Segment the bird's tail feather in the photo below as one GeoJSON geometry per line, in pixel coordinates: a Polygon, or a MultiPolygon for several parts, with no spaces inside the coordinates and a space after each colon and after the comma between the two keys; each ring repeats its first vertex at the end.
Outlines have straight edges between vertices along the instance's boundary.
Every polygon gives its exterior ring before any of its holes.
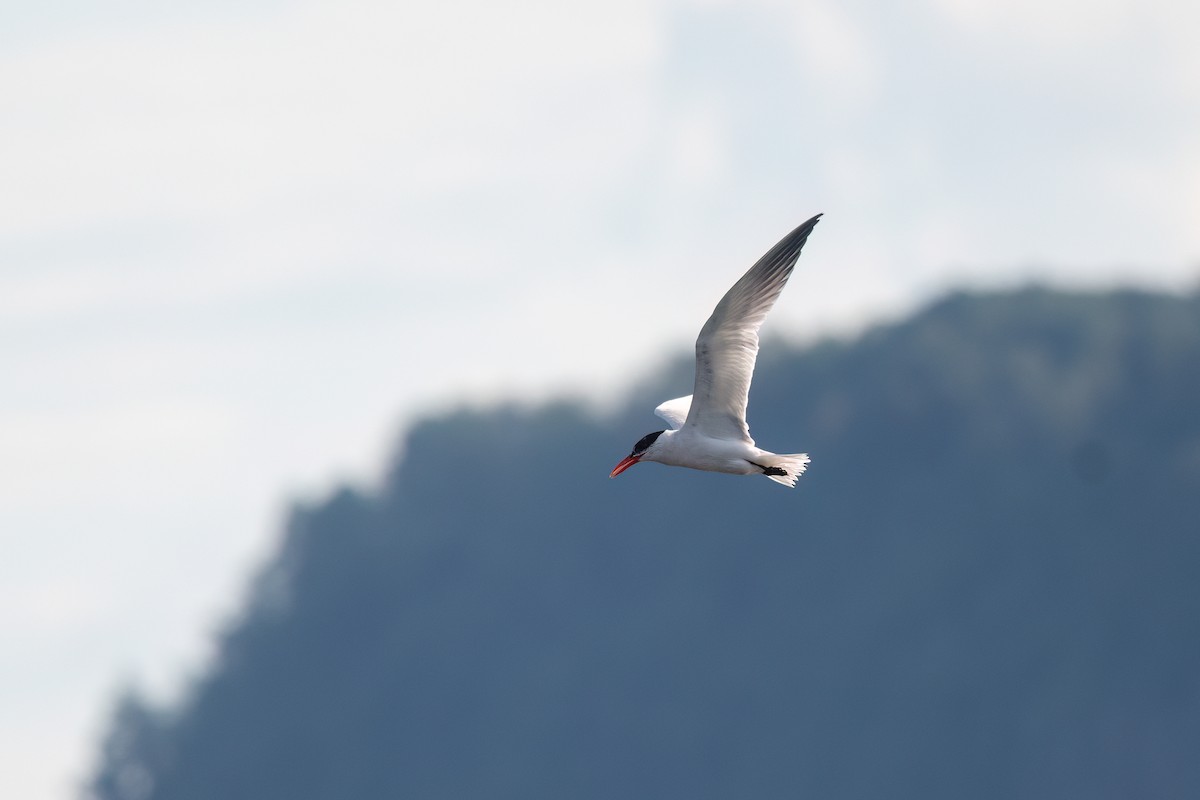
{"type": "Polygon", "coordinates": [[[810,460],[808,454],[776,454],[764,455],[759,458],[767,468],[763,473],[772,480],[789,487],[794,487],[799,476],[804,473],[810,460]]]}

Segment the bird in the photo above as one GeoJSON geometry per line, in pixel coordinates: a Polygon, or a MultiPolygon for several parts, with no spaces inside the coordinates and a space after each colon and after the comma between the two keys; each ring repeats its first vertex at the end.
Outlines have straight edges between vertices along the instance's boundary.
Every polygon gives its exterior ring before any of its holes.
{"type": "Polygon", "coordinates": [[[667,401],[653,411],[668,423],[668,429],[651,432],[637,441],[629,454],[610,471],[613,479],[637,463],[645,461],[700,470],[742,475],[762,475],[780,484],[793,488],[810,461],[808,454],[777,454],[758,448],[749,433],[746,415],[748,396],[759,347],[758,330],[781,293],[808,238],[823,214],[817,214],[786,235],[743,275],[722,298],[702,328],[696,341],[694,394],[667,401]]]}

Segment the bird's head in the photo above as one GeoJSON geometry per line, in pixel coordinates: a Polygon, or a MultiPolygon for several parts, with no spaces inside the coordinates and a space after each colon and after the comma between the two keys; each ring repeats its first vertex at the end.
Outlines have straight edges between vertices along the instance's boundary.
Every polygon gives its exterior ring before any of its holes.
{"type": "Polygon", "coordinates": [[[652,451],[659,437],[664,431],[660,430],[647,434],[635,443],[630,454],[619,462],[610,473],[610,478],[614,478],[622,472],[645,458],[653,459],[652,451]]]}

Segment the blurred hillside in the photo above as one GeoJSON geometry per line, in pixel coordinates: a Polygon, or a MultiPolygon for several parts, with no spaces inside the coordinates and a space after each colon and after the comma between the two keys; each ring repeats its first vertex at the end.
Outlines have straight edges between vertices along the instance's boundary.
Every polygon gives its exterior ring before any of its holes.
{"type": "Polygon", "coordinates": [[[679,358],[612,418],[596,418],[573,404],[457,412],[416,424],[379,494],[342,489],[322,504],[296,509],[277,550],[219,643],[219,658],[179,708],[154,708],[132,694],[119,701],[89,791],[103,800],[240,800],[393,797],[581,798],[878,797],[933,798],[1200,797],[1200,362],[1200,298],[1124,293],[1085,295],[1029,290],[999,295],[949,297],[909,320],[874,330],[854,341],[796,349],[768,341],[751,394],[752,433],[765,448],[812,453],[813,464],[794,491],[766,481],[641,465],[611,482],[606,473],[640,435],[657,428],[653,405],[690,391],[690,359],[679,358]]]}

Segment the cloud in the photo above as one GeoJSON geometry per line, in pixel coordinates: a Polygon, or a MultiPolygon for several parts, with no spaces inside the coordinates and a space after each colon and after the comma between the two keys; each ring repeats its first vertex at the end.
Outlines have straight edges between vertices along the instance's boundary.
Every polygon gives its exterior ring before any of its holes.
{"type": "MultiPolygon", "coordinates": [[[[653,20],[634,3],[565,13],[553,3],[494,6],[453,3],[420,6],[359,2],[336,7],[318,4],[279,9],[275,14],[94,35],[81,32],[41,48],[18,52],[0,62],[10,119],[0,171],[21,193],[6,193],[0,212],[7,234],[29,234],[147,217],[186,217],[218,222],[262,213],[273,204],[322,206],[367,189],[376,194],[388,183],[407,193],[446,193],[466,183],[512,178],[504,166],[535,154],[551,157],[563,148],[543,147],[565,133],[563,127],[534,125],[549,116],[548,105],[597,88],[594,83],[643,68],[654,55],[653,20]]],[[[622,140],[621,128],[594,117],[596,159],[560,158],[545,167],[603,170],[605,153],[622,140]]],[[[584,99],[611,103],[616,98],[601,93],[584,99]]]]}
{"type": "Polygon", "coordinates": [[[1091,48],[1111,42],[1121,34],[1138,11],[1136,6],[1126,0],[1059,0],[1049,3],[1032,0],[1013,0],[1001,3],[994,0],[933,0],[933,6],[945,14],[961,33],[968,34],[982,43],[1008,39],[1027,45],[1053,50],[1091,48]]]}
{"type": "Polygon", "coordinates": [[[801,3],[785,4],[792,13],[791,28],[796,38],[796,54],[807,73],[829,89],[825,96],[830,107],[862,112],[877,100],[883,85],[883,69],[879,58],[880,49],[865,25],[860,24],[839,5],[821,0],[809,0],[801,3]]]}

